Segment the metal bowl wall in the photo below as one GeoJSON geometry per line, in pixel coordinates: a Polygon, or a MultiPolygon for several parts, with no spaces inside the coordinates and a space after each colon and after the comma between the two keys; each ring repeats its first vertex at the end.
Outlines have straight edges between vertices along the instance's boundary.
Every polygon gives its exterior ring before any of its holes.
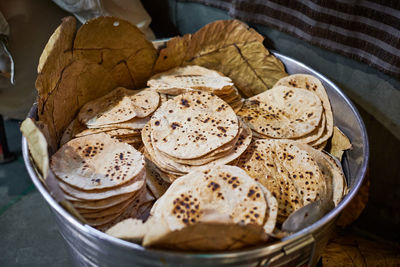
{"type": "MultiPolygon", "coordinates": [[[[364,124],[357,110],[348,98],[343,94],[339,88],[325,77],[314,70],[295,60],[275,52],[274,54],[283,62],[289,74],[300,73],[311,74],[319,78],[325,87],[330,99],[334,116],[334,123],[348,136],[352,143],[353,149],[346,152],[343,161],[343,165],[350,191],[336,208],[331,211],[314,224],[284,239],[279,242],[237,251],[218,253],[190,253],[173,251],[146,249],[136,244],[109,236],[87,225],[81,224],[55,201],[37,177],[34,164],[30,157],[25,137],[22,141],[23,156],[28,171],[34,184],[48,203],[56,219],[60,232],[66,241],[74,261],[78,266],[174,266],[217,266],[221,265],[240,266],[299,266],[305,264],[314,266],[319,258],[333,228],[335,220],[341,212],[355,195],[361,185],[366,172],[369,155],[369,149],[367,135],[364,124]]],[[[35,117],[37,110],[34,105],[29,116],[35,117]]]]}

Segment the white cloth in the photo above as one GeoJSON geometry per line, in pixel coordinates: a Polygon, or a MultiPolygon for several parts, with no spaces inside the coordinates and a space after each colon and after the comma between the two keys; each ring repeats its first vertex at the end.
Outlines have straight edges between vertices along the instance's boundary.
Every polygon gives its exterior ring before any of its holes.
{"type": "Polygon", "coordinates": [[[86,21],[99,16],[115,16],[126,20],[137,26],[146,35],[147,39],[152,40],[155,38],[154,34],[149,27],[151,20],[151,18],[144,8],[139,0],[52,0],[65,10],[74,14],[81,23],[85,23],[86,21]]]}

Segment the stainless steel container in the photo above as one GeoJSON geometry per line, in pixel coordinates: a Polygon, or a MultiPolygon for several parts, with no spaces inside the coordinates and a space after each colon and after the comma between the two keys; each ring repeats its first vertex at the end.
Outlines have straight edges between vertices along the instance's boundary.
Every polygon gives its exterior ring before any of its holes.
{"type": "MultiPolygon", "coordinates": [[[[319,258],[333,228],[335,220],[357,192],[362,182],[366,172],[369,155],[369,149],[367,135],[364,124],[357,110],[348,98],[341,92],[339,88],[325,77],[314,70],[297,61],[278,53],[274,53],[285,65],[288,73],[300,73],[311,74],[317,77],[323,82],[330,99],[334,115],[334,122],[351,140],[354,149],[346,152],[343,161],[343,165],[350,191],[336,208],[312,225],[276,243],[238,251],[218,253],[191,253],[150,249],[146,249],[136,244],[109,236],[87,225],[83,225],[79,222],[56,202],[37,177],[34,164],[29,155],[27,143],[24,137],[22,141],[23,156],[28,171],[34,184],[50,206],[62,235],[66,241],[74,261],[78,266],[203,266],[218,266],[222,265],[239,266],[288,266],[315,265],[319,258]]],[[[35,116],[36,110],[35,105],[31,111],[31,116],[35,116]]]]}

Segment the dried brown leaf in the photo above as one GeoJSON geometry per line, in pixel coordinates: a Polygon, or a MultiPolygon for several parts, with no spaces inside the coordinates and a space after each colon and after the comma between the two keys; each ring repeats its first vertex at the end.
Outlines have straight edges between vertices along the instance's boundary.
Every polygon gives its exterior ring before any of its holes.
{"type": "Polygon", "coordinates": [[[41,177],[45,180],[49,169],[49,159],[47,147],[47,142],[45,137],[38,127],[36,126],[34,122],[31,118],[26,118],[22,123],[20,128],[22,133],[27,141],[30,153],[36,165],[41,173],[41,177]]]}
{"type": "MultiPolygon", "coordinates": [[[[38,92],[38,112],[42,114],[44,103],[47,101],[48,95],[52,93],[60,79],[64,68],[72,62],[72,47],[76,32],[76,21],[74,17],[67,17],[62,20],[61,25],[54,31],[46,45],[40,57],[37,72],[38,70],[38,77],[37,75],[35,86],[38,92]]],[[[53,141],[49,141],[49,145],[52,146],[53,141]]]]}
{"type": "Polygon", "coordinates": [[[259,41],[240,45],[231,45],[200,57],[195,58],[189,62],[185,62],[186,65],[192,64],[199,65],[222,72],[222,73],[231,78],[235,85],[245,96],[250,97],[258,94],[270,88],[281,78],[287,75],[284,71],[283,65],[277,58],[270,54],[268,50],[259,41]]]}
{"type": "Polygon", "coordinates": [[[84,58],[92,62],[98,63],[110,71],[119,86],[138,89],[145,86],[145,82],[150,77],[157,53],[152,43],[147,40],[142,32],[135,26],[124,20],[113,17],[99,17],[88,22],[79,29],[76,36],[74,44],[74,58],[80,59],[84,58]]]}
{"type": "Polygon", "coordinates": [[[351,201],[342,212],[336,222],[336,225],[343,227],[350,225],[352,223],[358,219],[362,212],[365,208],[368,202],[370,182],[368,177],[366,177],[358,192],[357,193],[351,201]]]}
{"type": "Polygon", "coordinates": [[[262,43],[264,39],[261,35],[242,22],[237,20],[220,20],[206,25],[194,34],[193,34],[185,57],[185,61],[189,61],[194,58],[210,53],[222,48],[233,45],[240,45],[253,42],[262,43]]]}
{"type": "Polygon", "coordinates": [[[101,66],[97,64],[88,62],[84,60],[78,60],[73,62],[63,70],[61,77],[56,88],[48,95],[39,112],[39,120],[43,122],[48,128],[50,138],[54,138],[59,141],[63,132],[74,118],[81,107],[87,102],[104,95],[116,87],[116,84],[108,72],[101,66]]]}
{"type": "Polygon", "coordinates": [[[352,148],[351,142],[348,138],[339,128],[335,126],[333,130],[333,134],[332,136],[330,149],[328,152],[339,159],[341,161],[344,151],[352,148]]]}
{"type": "Polygon", "coordinates": [[[236,20],[229,20],[225,21],[216,21],[205,26],[193,35],[186,35],[182,37],[176,37],[167,42],[167,47],[161,51],[154,68],[155,73],[167,70],[177,66],[194,65],[198,65],[218,71],[231,78],[242,94],[248,97],[255,95],[270,88],[281,78],[287,75],[281,62],[266,49],[262,43],[263,37],[243,23],[236,20]]]}
{"type": "Polygon", "coordinates": [[[322,265],[327,267],[334,266],[400,266],[400,247],[396,244],[378,240],[373,241],[356,235],[347,233],[348,234],[337,236],[329,242],[322,255],[322,265]]]}
{"type": "Polygon", "coordinates": [[[153,70],[153,73],[157,73],[164,72],[175,67],[182,65],[188,48],[189,43],[191,39],[191,34],[187,34],[182,37],[175,37],[170,40],[166,43],[166,48],[161,50],[158,57],[153,70]]]}
{"type": "Polygon", "coordinates": [[[38,92],[39,112],[40,112],[47,95],[54,90],[61,76],[63,70],[72,60],[72,47],[76,32],[76,21],[74,17],[67,17],[62,20],[61,25],[57,28],[50,38],[43,51],[40,57],[37,72],[38,70],[38,75],[35,86],[38,92]]]}

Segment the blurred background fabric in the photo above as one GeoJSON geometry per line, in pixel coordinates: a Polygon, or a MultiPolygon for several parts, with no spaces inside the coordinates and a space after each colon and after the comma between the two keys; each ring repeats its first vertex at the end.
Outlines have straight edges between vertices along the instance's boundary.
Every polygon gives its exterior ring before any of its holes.
{"type": "Polygon", "coordinates": [[[308,42],[363,62],[399,79],[400,75],[400,1],[384,1],[374,0],[366,1],[360,0],[344,1],[340,0],[326,1],[312,1],[306,0],[290,1],[268,0],[185,0],[189,2],[196,2],[219,8],[228,11],[228,16],[250,22],[272,27],[308,42]]]}

